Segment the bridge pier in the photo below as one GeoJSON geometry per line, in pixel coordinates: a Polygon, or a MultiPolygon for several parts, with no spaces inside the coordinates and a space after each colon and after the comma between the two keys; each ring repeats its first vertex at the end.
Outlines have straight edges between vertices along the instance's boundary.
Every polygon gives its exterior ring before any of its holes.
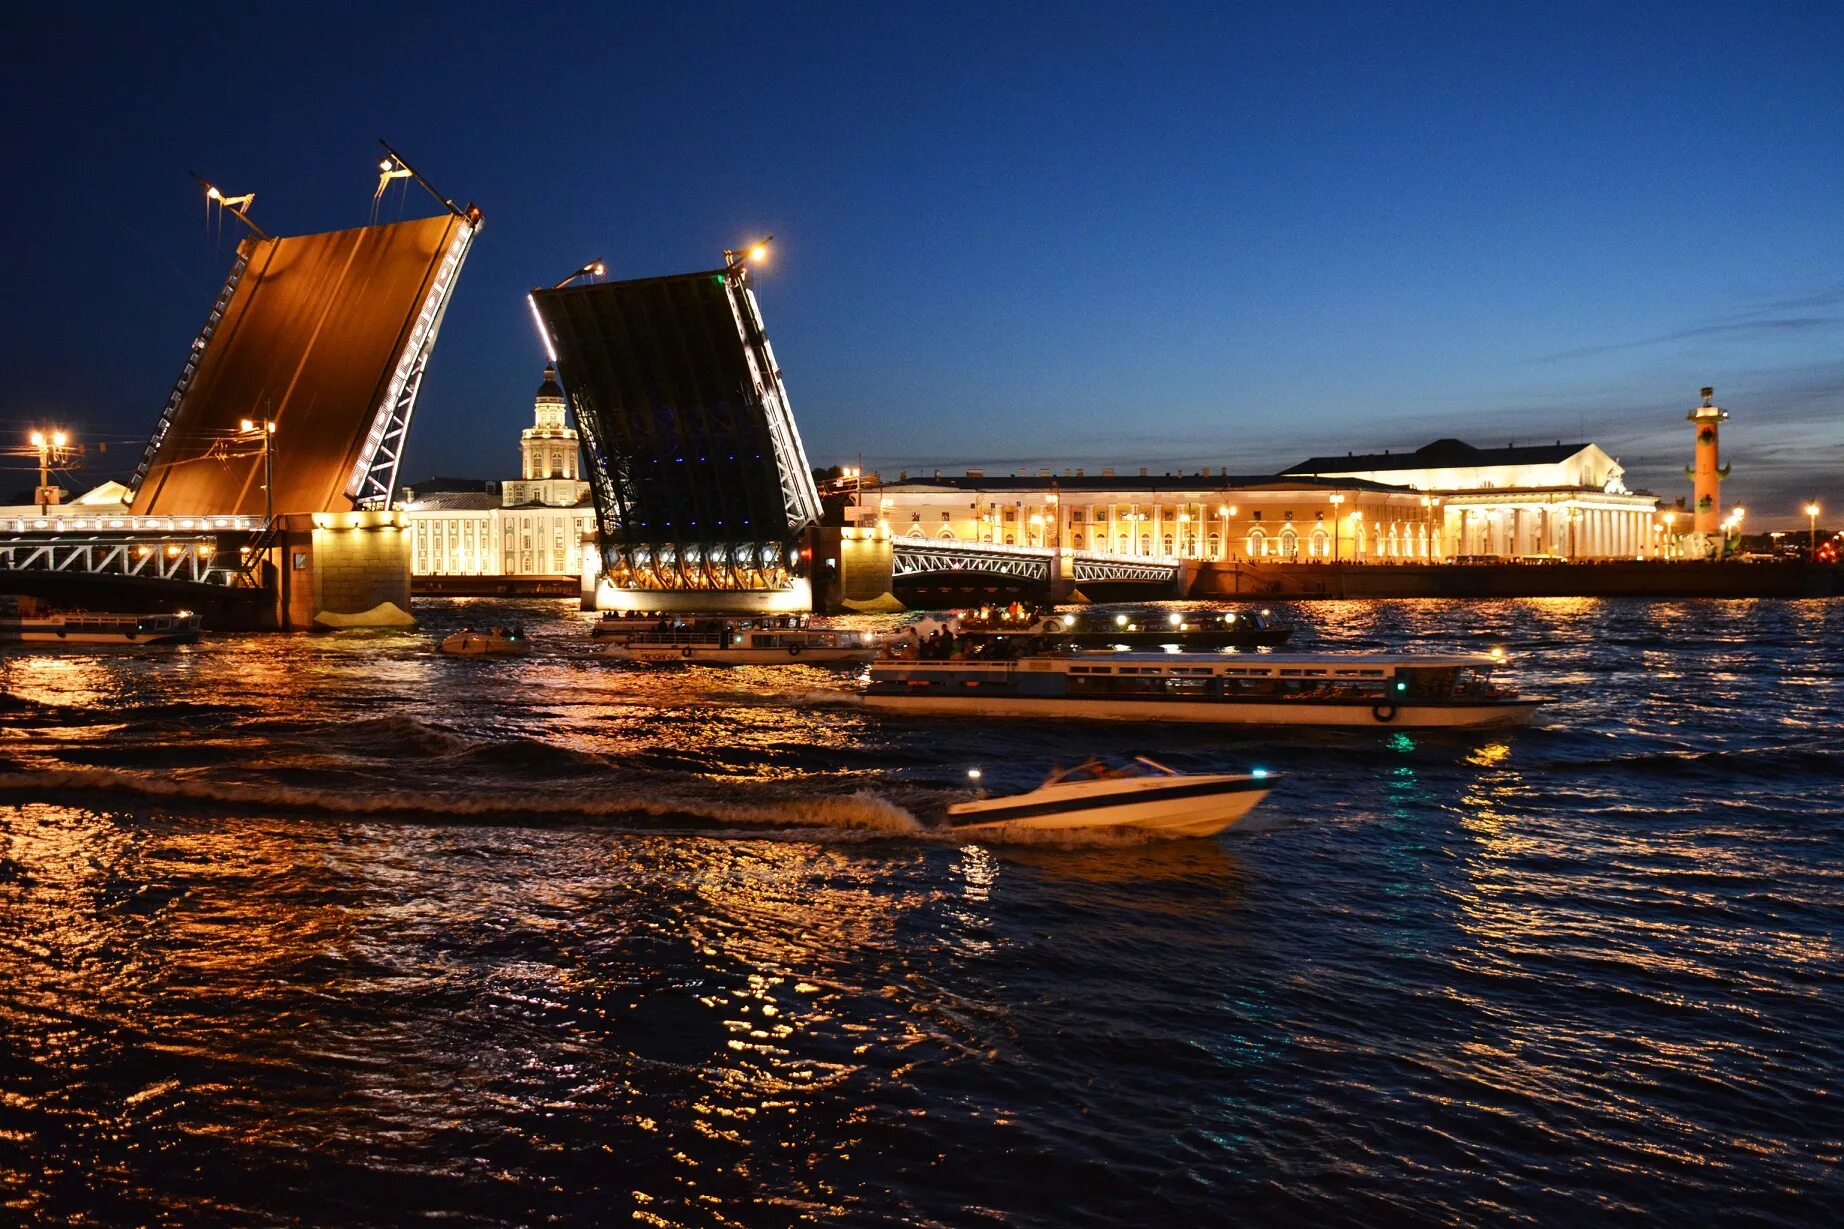
{"type": "Polygon", "coordinates": [[[404,514],[392,511],[341,512],[286,516],[265,563],[265,579],[275,578],[269,587],[275,627],[284,630],[351,627],[412,627],[410,584],[410,547],[404,514]]]}

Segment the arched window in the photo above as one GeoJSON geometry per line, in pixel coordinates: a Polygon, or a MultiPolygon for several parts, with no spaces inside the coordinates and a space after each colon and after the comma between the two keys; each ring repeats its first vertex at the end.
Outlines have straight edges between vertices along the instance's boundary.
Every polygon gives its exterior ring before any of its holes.
{"type": "Polygon", "coordinates": [[[1281,533],[1279,540],[1279,553],[1283,558],[1294,559],[1298,558],[1298,536],[1290,526],[1281,533]]]}
{"type": "Polygon", "coordinates": [[[1152,538],[1150,534],[1142,534],[1140,538],[1140,554],[1150,556],[1152,552],[1152,538]]]}
{"type": "Polygon", "coordinates": [[[1170,534],[1165,534],[1162,539],[1163,547],[1163,554],[1168,557],[1174,555],[1174,537],[1170,534]]]}
{"type": "Polygon", "coordinates": [[[1081,550],[1083,546],[1083,535],[1080,533],[1074,533],[1071,540],[1073,549],[1081,550]]]}
{"type": "Polygon", "coordinates": [[[1309,558],[1329,558],[1331,553],[1330,538],[1324,529],[1315,529],[1309,538],[1309,558]]]}
{"type": "Polygon", "coordinates": [[[920,523],[912,523],[909,532],[910,536],[921,538],[926,538],[926,532],[920,523]]]}
{"type": "Polygon", "coordinates": [[[1210,558],[1218,558],[1221,554],[1221,538],[1218,534],[1213,532],[1207,536],[1207,553],[1210,558]]]}
{"type": "Polygon", "coordinates": [[[1009,545],[1015,545],[1015,536],[1011,532],[1004,535],[1004,544],[1009,545]]]}
{"type": "Polygon", "coordinates": [[[951,526],[944,525],[938,535],[940,540],[949,541],[957,540],[951,526]]]}
{"type": "Polygon", "coordinates": [[[1250,557],[1255,558],[1265,557],[1267,553],[1267,537],[1261,529],[1257,528],[1250,531],[1247,538],[1247,551],[1250,557]]]}

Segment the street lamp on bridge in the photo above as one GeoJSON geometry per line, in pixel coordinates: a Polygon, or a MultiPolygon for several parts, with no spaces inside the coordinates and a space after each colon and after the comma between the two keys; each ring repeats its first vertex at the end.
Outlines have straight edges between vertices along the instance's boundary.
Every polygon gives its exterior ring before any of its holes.
{"type": "Polygon", "coordinates": [[[589,277],[599,277],[605,275],[605,264],[600,258],[587,263],[561,281],[555,284],[552,289],[563,289],[580,278],[589,277]]]}
{"type": "Polygon", "coordinates": [[[763,263],[769,254],[767,245],[774,240],[774,235],[769,235],[760,240],[748,244],[742,249],[725,249],[723,253],[726,267],[735,268],[746,263],[763,263]]]}
{"type": "Polygon", "coordinates": [[[264,470],[265,526],[273,523],[274,513],[273,478],[274,449],[273,444],[276,425],[272,419],[265,419],[260,424],[248,418],[240,420],[239,434],[246,439],[259,440],[264,470]]]}

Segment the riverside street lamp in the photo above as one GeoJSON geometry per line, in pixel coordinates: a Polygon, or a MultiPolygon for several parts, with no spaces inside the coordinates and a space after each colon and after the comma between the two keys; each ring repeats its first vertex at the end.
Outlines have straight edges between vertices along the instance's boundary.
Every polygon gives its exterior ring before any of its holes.
{"type": "Polygon", "coordinates": [[[1340,525],[1339,508],[1345,501],[1345,496],[1341,494],[1333,494],[1329,496],[1329,501],[1333,507],[1332,525],[1333,531],[1333,563],[1337,563],[1339,559],[1339,547],[1340,525]]]}
{"type": "Polygon", "coordinates": [[[1816,519],[1821,510],[1820,505],[1815,501],[1807,504],[1804,510],[1809,519],[1809,559],[1816,562],[1816,519]]]}

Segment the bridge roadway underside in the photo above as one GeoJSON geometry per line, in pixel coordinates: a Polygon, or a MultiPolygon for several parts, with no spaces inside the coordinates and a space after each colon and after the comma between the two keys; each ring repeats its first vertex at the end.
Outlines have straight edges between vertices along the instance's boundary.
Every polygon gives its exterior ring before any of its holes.
{"type": "Polygon", "coordinates": [[[194,346],[133,481],[133,511],[140,516],[263,516],[268,509],[290,514],[352,511],[358,499],[379,504],[388,493],[420,380],[447,299],[473,232],[468,219],[447,215],[307,236],[243,240],[235,268],[194,346]],[[243,420],[274,422],[273,448],[265,459],[260,433],[240,432],[243,420]],[[265,498],[265,463],[273,469],[273,499],[265,498]]]}

